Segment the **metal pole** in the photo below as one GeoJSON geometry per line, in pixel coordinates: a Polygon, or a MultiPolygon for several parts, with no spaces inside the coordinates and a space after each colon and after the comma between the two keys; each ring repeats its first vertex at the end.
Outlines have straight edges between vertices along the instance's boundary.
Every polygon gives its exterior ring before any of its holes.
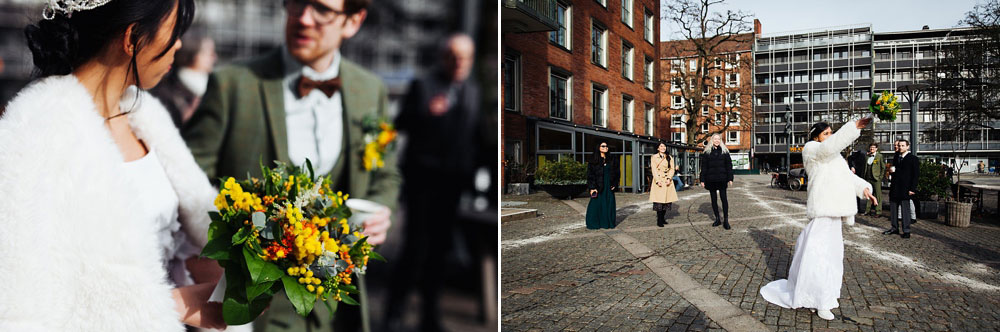
{"type": "Polygon", "coordinates": [[[910,149],[910,153],[917,157],[918,149],[918,139],[917,126],[918,128],[917,116],[919,108],[919,101],[920,95],[919,91],[912,91],[912,90],[908,92],[911,106],[910,119],[911,126],[910,135],[911,140],[910,149]]]}
{"type": "Polygon", "coordinates": [[[792,144],[794,127],[793,120],[793,115],[789,106],[786,105],[786,125],[788,129],[786,135],[786,175],[790,170],[790,163],[791,165],[790,156],[790,152],[792,144]]]}

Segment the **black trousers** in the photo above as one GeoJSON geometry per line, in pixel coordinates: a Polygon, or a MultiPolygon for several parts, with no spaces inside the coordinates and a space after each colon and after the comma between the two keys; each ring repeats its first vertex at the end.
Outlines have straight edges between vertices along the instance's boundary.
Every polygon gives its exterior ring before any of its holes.
{"type": "Polygon", "coordinates": [[[891,228],[899,230],[903,233],[910,233],[911,218],[910,203],[910,199],[900,201],[890,200],[890,212],[891,228]],[[898,228],[899,210],[900,206],[902,209],[902,228],[898,228]]]}
{"type": "Polygon", "coordinates": [[[713,190],[709,190],[711,196],[713,212],[717,218],[719,215],[719,207],[717,201],[717,196],[721,199],[724,216],[728,218],[728,204],[727,193],[726,189],[713,190]]]}

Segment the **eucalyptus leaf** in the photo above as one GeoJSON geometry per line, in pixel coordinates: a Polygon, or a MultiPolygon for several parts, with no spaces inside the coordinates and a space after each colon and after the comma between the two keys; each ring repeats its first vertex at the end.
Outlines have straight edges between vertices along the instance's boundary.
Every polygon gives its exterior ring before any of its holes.
{"type": "Polygon", "coordinates": [[[265,225],[266,219],[266,215],[262,212],[257,211],[259,212],[254,212],[252,215],[252,223],[253,223],[255,227],[264,227],[265,225]]]}

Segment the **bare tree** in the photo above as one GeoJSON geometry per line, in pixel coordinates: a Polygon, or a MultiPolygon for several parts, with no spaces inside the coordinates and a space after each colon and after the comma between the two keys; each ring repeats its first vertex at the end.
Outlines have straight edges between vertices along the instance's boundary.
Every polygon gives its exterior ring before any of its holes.
{"type": "Polygon", "coordinates": [[[686,131],[686,144],[699,144],[712,135],[731,130],[750,131],[754,120],[753,110],[752,71],[753,62],[750,50],[753,41],[751,13],[728,10],[724,13],[712,12],[725,0],[670,0],[664,8],[664,17],[675,24],[677,28],[675,41],[667,43],[662,51],[664,56],[672,59],[668,78],[659,83],[669,85],[671,92],[670,108],[674,108],[673,98],[679,93],[682,98],[682,106],[686,131]],[[706,132],[701,129],[706,123],[710,129],[706,132]],[[704,106],[708,108],[708,116],[703,115],[704,106]],[[734,82],[734,77],[739,77],[739,82],[734,82]],[[691,68],[692,60],[696,65],[691,68]]]}

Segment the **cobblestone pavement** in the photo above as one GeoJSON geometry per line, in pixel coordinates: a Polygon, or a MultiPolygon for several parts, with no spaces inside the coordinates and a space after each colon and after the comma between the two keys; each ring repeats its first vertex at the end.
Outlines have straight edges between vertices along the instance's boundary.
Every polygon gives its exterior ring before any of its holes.
{"type": "Polygon", "coordinates": [[[568,204],[541,193],[524,196],[503,196],[504,200],[528,202],[528,208],[538,209],[540,217],[503,223],[501,227],[501,329],[505,331],[558,330],[587,331],[615,330],[654,331],[719,331],[724,325],[711,319],[714,306],[695,306],[689,292],[678,292],[639,257],[630,253],[612,235],[626,234],[651,250],[650,256],[663,258],[699,284],[774,331],[1000,331],[1000,228],[995,223],[977,222],[968,228],[949,227],[938,221],[921,220],[913,226],[911,239],[881,234],[888,226],[888,218],[858,217],[855,226],[844,226],[845,254],[844,281],[835,320],[823,321],[806,309],[786,309],[767,303],[759,294],[760,287],[772,280],[786,277],[798,234],[808,222],[805,216],[805,193],[768,188],[766,176],[739,176],[729,192],[731,231],[711,226],[711,202],[704,189],[680,191],[677,209],[669,212],[670,224],[663,228],[655,227],[655,214],[643,194],[617,194],[619,224],[615,230],[586,230],[580,210],[589,200],[579,198],[568,204]]]}

